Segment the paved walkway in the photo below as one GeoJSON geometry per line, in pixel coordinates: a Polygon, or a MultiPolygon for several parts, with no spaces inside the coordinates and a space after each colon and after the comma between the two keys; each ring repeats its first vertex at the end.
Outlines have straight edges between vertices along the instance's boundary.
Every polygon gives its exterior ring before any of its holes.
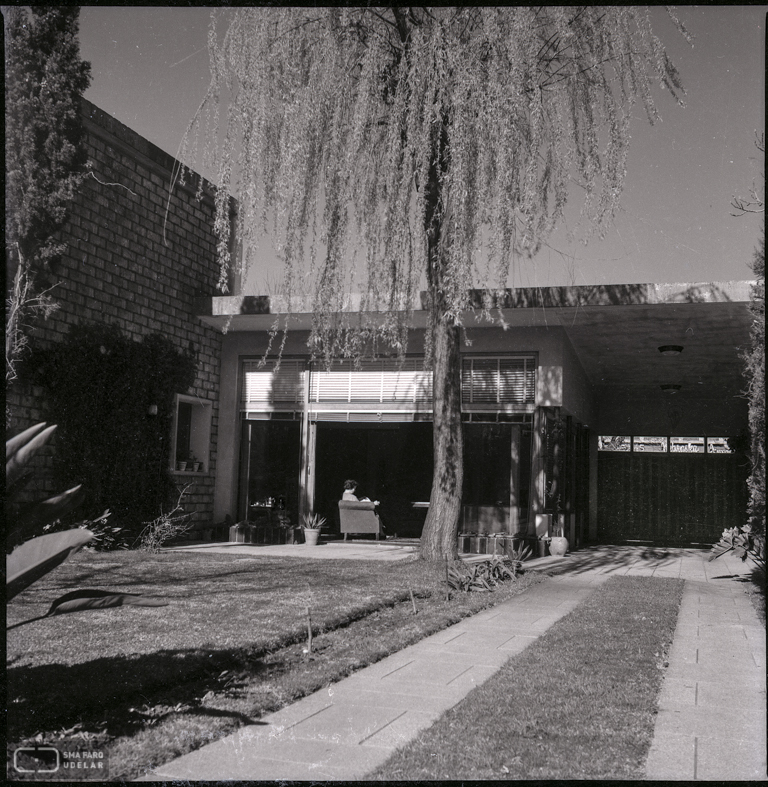
{"type": "Polygon", "coordinates": [[[697,779],[760,780],[766,777],[765,716],[765,634],[738,579],[748,573],[743,563],[724,557],[710,564],[700,551],[601,547],[578,552],[563,558],[542,558],[527,565],[554,575],[522,595],[465,620],[395,654],[218,741],[156,769],[139,781],[176,780],[359,780],[494,673],[614,573],[685,578],[686,588],[661,698],[653,745],[648,760],[647,777],[654,780],[697,779]]]}

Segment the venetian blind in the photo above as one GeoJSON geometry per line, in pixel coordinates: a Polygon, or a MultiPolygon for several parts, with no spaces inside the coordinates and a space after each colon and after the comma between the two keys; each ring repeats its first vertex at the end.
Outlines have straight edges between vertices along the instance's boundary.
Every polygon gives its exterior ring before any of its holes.
{"type": "Polygon", "coordinates": [[[293,405],[303,403],[302,362],[295,360],[282,360],[278,369],[276,361],[267,361],[261,367],[258,360],[243,362],[243,385],[241,403],[248,409],[267,407],[274,405],[293,405]]]}
{"type": "Polygon", "coordinates": [[[310,401],[314,403],[351,402],[388,403],[415,403],[432,402],[432,373],[423,369],[423,359],[406,359],[401,367],[396,360],[378,359],[362,362],[358,368],[350,361],[336,361],[328,372],[323,368],[312,369],[310,379],[310,401]]]}
{"type": "Polygon", "coordinates": [[[462,368],[462,401],[465,405],[474,404],[482,405],[503,404],[533,404],[535,400],[535,357],[504,357],[464,358],[462,368]]]}

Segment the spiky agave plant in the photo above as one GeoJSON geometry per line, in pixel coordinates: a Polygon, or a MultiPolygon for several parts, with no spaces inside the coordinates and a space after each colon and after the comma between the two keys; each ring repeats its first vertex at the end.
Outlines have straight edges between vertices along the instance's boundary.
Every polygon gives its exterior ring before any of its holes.
{"type": "Polygon", "coordinates": [[[6,545],[6,569],[7,599],[11,599],[64,561],[93,538],[93,534],[88,530],[79,528],[58,533],[28,538],[46,524],[51,523],[73,509],[83,501],[82,486],[78,485],[57,496],[26,506],[18,503],[16,499],[20,490],[35,472],[29,467],[30,459],[49,441],[57,426],[38,423],[6,442],[6,499],[5,512],[8,535],[6,545]]]}
{"type": "MultiPolygon", "coordinates": [[[[6,598],[10,600],[60,564],[94,538],[94,534],[85,527],[29,538],[33,534],[70,511],[82,502],[82,487],[78,485],[57,496],[26,506],[15,501],[19,491],[35,472],[29,466],[30,460],[48,441],[57,427],[41,423],[27,429],[6,442],[6,497],[5,514],[9,532],[6,549],[6,598]]],[[[66,594],[53,602],[46,616],[84,610],[126,605],[149,606],[165,606],[167,602],[160,599],[144,598],[136,594],[124,594],[92,589],[85,589],[66,594]]]]}

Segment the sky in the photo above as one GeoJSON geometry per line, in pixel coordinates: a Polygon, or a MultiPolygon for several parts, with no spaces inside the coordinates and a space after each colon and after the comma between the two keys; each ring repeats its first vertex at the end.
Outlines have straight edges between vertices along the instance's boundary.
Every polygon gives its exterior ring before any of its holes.
{"type": "MultiPolygon", "coordinates": [[[[569,242],[564,228],[557,231],[535,259],[519,263],[509,283],[514,286],[551,286],[581,284],[729,281],[753,278],[749,266],[760,232],[760,215],[733,216],[733,196],[748,196],[752,187],[764,194],[764,157],[755,146],[755,134],[765,132],[765,26],[767,5],[743,6],[680,6],[677,13],[695,39],[693,49],[678,35],[662,8],[652,9],[653,30],[661,38],[680,73],[687,93],[685,109],[660,89],[654,94],[663,120],[650,127],[641,108],[634,115],[626,185],[620,212],[604,240],[594,239],[587,246],[569,242]]],[[[81,56],[92,63],[92,83],[85,97],[167,152],[175,156],[185,130],[205,94],[209,79],[207,40],[211,9],[202,7],[82,7],[80,35],[81,56]]],[[[274,261],[264,260],[264,266],[252,273],[245,286],[253,294],[265,293],[268,281],[276,278],[274,261]]]]}

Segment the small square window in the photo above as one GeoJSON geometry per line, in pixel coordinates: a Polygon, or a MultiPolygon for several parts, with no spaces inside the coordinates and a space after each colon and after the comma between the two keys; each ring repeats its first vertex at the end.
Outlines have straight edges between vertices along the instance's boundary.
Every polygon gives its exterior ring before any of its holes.
{"type": "Polygon", "coordinates": [[[633,452],[650,453],[667,452],[667,436],[635,436],[633,439],[633,452]]]}
{"type": "Polygon", "coordinates": [[[172,462],[172,469],[178,472],[207,472],[209,468],[212,405],[210,401],[179,394],[176,398],[176,406],[173,431],[172,462]]]}
{"type": "Polygon", "coordinates": [[[705,453],[705,437],[670,437],[670,453],[705,453]]]}
{"type": "Polygon", "coordinates": [[[629,452],[631,449],[631,436],[601,436],[598,437],[598,451],[625,452],[629,452]]]}
{"type": "Polygon", "coordinates": [[[734,452],[728,442],[728,437],[707,437],[707,453],[729,454],[734,452]]]}

